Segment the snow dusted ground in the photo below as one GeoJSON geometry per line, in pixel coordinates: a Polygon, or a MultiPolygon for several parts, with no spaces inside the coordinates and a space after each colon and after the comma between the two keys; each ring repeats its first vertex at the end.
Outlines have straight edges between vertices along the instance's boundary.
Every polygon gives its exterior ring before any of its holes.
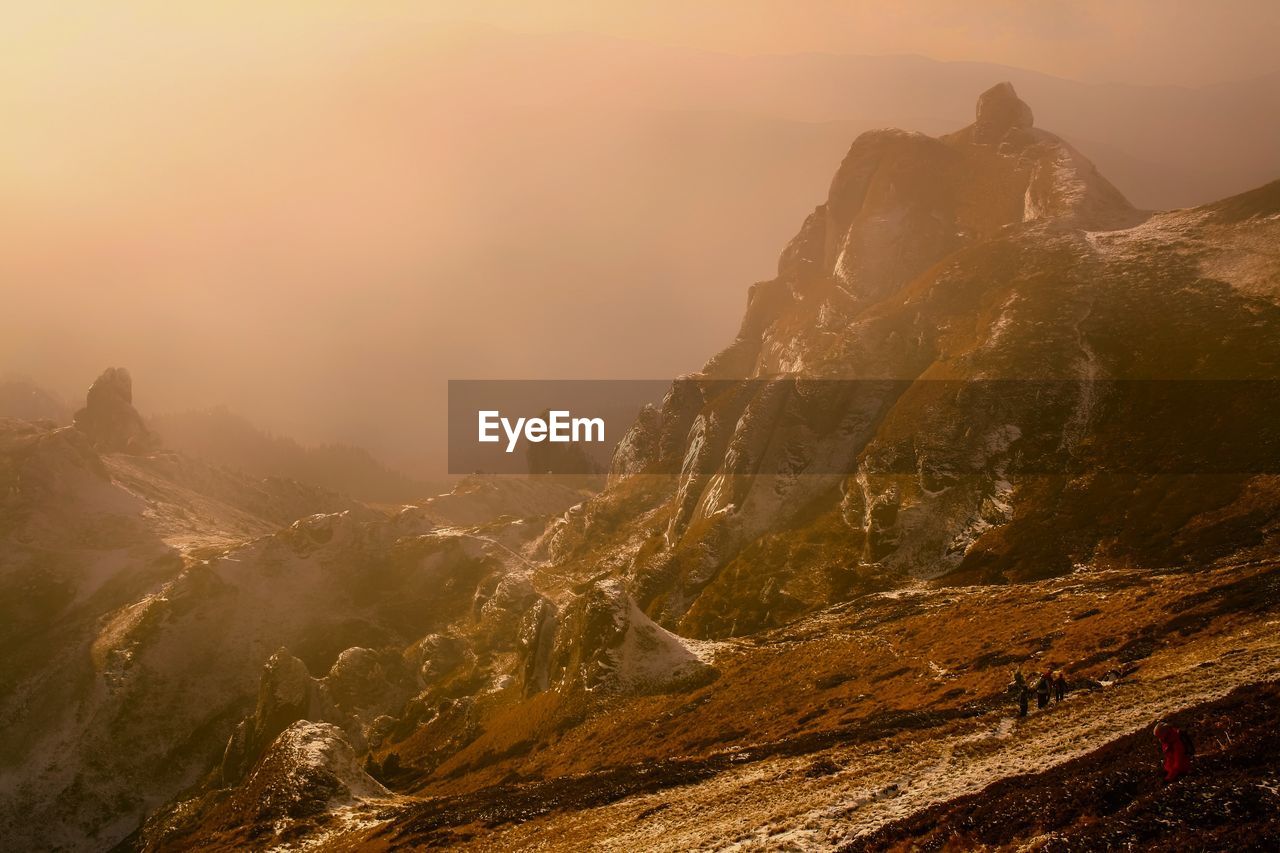
{"type": "Polygon", "coordinates": [[[562,849],[683,851],[692,849],[759,850],[808,850],[837,848],[842,842],[934,804],[979,791],[993,781],[1013,775],[1041,771],[1081,755],[1185,707],[1219,698],[1238,685],[1280,677],[1280,620],[1268,617],[1251,620],[1232,632],[1155,655],[1145,661],[1139,674],[1101,690],[1073,692],[1062,704],[1017,721],[1009,708],[927,729],[806,755],[767,759],[721,773],[703,782],[627,799],[588,811],[564,813],[477,837],[476,849],[562,849]]]}
{"type": "Polygon", "coordinates": [[[616,653],[616,664],[621,688],[638,692],[695,675],[700,668],[699,664],[708,664],[714,659],[715,649],[722,644],[711,641],[696,641],[677,636],[653,622],[635,603],[629,596],[624,596],[626,632],[622,643],[616,653]]]}
{"type": "Polygon", "coordinates": [[[1154,251],[1172,252],[1195,263],[1205,278],[1226,283],[1247,295],[1275,299],[1280,278],[1280,255],[1275,248],[1280,237],[1280,215],[1261,216],[1226,227],[1216,224],[1210,211],[1194,209],[1171,211],[1155,215],[1135,227],[1110,231],[1086,231],[1085,237],[1092,249],[1105,258],[1138,260],[1154,251]]]}

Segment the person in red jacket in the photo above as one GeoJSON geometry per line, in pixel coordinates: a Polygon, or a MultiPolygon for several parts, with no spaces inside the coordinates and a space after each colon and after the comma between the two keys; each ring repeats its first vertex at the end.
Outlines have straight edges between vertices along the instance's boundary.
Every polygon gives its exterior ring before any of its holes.
{"type": "Polygon", "coordinates": [[[1189,757],[1183,733],[1176,727],[1168,723],[1161,721],[1155,726],[1153,733],[1161,749],[1164,758],[1163,767],[1167,784],[1174,781],[1189,771],[1189,757]]]}

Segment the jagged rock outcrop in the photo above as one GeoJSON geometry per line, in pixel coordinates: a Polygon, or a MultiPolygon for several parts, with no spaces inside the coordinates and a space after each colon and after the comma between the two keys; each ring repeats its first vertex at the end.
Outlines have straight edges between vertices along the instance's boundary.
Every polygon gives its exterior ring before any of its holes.
{"type": "Polygon", "coordinates": [[[87,394],[85,406],[74,414],[74,426],[87,435],[98,450],[105,452],[145,453],[159,446],[159,439],[147,427],[143,419],[133,405],[132,377],[124,367],[109,367],[94,381],[87,394]]]}
{"type": "Polygon", "coordinates": [[[999,145],[1018,132],[1031,129],[1034,123],[1033,113],[1029,105],[1020,99],[1009,82],[1001,82],[981,94],[977,102],[975,122],[972,131],[973,141],[980,144],[999,145]]]}
{"type": "MultiPolygon", "coordinates": [[[[326,675],[319,679],[312,677],[305,663],[282,648],[269,658],[264,667],[254,712],[238,724],[227,743],[219,770],[219,783],[224,786],[236,786],[262,758],[268,747],[285,730],[300,721],[331,723],[342,728],[347,749],[366,750],[370,731],[378,720],[399,712],[407,701],[417,693],[417,688],[402,658],[393,652],[384,654],[367,648],[351,647],[339,654],[326,675]]],[[[388,724],[381,723],[384,735],[388,724]]]]}
{"type": "Polygon", "coordinates": [[[313,679],[302,661],[282,649],[271,656],[265,664],[254,712],[237,726],[227,744],[220,767],[221,784],[229,786],[238,783],[257,762],[270,744],[288,727],[300,720],[321,720],[331,717],[335,712],[332,701],[323,686],[313,679]]]}

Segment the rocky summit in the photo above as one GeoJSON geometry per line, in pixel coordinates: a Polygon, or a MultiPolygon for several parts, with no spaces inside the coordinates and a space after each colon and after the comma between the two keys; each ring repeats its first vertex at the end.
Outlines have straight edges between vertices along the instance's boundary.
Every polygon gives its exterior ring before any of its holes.
{"type": "Polygon", "coordinates": [[[1020,99],[1009,82],[1001,82],[980,95],[976,106],[976,120],[971,130],[972,140],[980,144],[999,144],[1020,131],[1029,131],[1034,123],[1033,113],[1030,107],[1020,99]]]}
{"type": "Polygon", "coordinates": [[[95,382],[74,426],[0,421],[1,601],[0,679],[0,821],[8,845],[78,850],[387,849],[877,849],[935,845],[1045,850],[1076,832],[1092,846],[1141,846],[1166,831],[1170,815],[1223,844],[1275,833],[1276,775],[1246,753],[1267,746],[1280,669],[1275,627],[1280,600],[1280,456],[1265,422],[1280,351],[1280,181],[1198,209],[1139,211],[1068,142],[1041,128],[1009,83],[980,94],[974,123],[942,137],[880,129],[854,139],[822,200],[781,253],[775,277],[752,285],[736,339],[639,416],[617,448],[603,489],[594,478],[467,479],[450,494],[389,511],[287,481],[252,479],[158,447],[133,407],[129,373],[112,368],[95,382]],[[1150,725],[1159,716],[1201,732],[1199,775],[1163,786],[1151,765],[1150,725]],[[1008,685],[1012,669],[1066,671],[1062,700],[1018,719],[1008,685]]]}

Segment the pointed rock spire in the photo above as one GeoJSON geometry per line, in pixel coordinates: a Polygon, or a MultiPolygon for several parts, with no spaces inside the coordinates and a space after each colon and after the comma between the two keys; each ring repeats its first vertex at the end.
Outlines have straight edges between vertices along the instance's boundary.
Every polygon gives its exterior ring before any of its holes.
{"type": "Polygon", "coordinates": [[[76,412],[73,419],[74,426],[89,437],[96,449],[108,452],[144,453],[159,447],[159,440],[148,428],[132,403],[132,379],[126,368],[110,367],[101,374],[88,391],[85,406],[76,412]]]}
{"type": "Polygon", "coordinates": [[[1011,83],[1004,81],[992,87],[980,95],[977,102],[973,141],[980,144],[996,144],[1003,140],[1010,130],[1027,129],[1033,127],[1034,119],[1031,108],[1019,98],[1011,83]]]}

